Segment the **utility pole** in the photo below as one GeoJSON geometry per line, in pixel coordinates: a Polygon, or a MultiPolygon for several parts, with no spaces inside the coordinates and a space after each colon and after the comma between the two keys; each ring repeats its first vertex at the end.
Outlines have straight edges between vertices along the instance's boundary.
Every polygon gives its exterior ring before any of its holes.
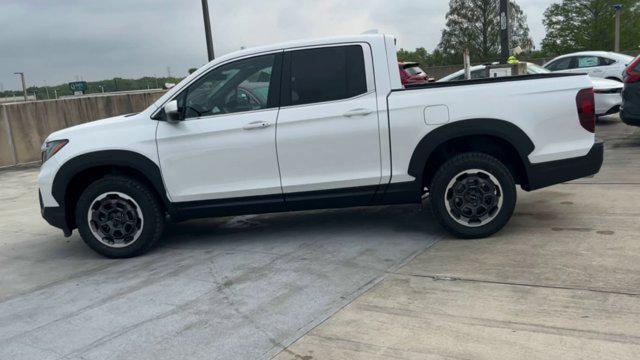
{"type": "Polygon", "coordinates": [[[620,37],[621,17],[621,13],[623,6],[622,4],[617,4],[613,6],[615,10],[615,48],[614,52],[620,52],[620,37]]]}
{"type": "Polygon", "coordinates": [[[211,62],[214,58],[214,50],[213,46],[211,30],[210,17],[208,7],[208,0],[202,0],[202,4],[204,24],[207,47],[208,59],[211,62]]]}
{"type": "Polygon", "coordinates": [[[22,90],[23,88],[24,101],[28,101],[28,96],[26,88],[24,72],[14,72],[14,74],[19,75],[21,76],[22,90]]]}
{"type": "Polygon", "coordinates": [[[500,37],[501,39],[501,64],[507,64],[510,53],[510,37],[509,14],[509,0],[500,0],[500,27],[501,33],[500,37]]]}

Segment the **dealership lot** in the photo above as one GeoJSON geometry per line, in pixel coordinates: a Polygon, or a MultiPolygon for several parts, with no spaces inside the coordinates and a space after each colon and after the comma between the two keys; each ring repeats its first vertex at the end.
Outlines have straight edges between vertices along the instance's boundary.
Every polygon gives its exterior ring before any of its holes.
{"type": "Polygon", "coordinates": [[[598,176],[530,193],[521,192],[514,219],[501,233],[487,240],[455,241],[443,233],[429,213],[413,206],[379,207],[201,220],[170,226],[163,242],[147,256],[126,260],[110,260],[99,257],[84,245],[76,232],[69,240],[39,217],[34,168],[0,172],[0,358],[66,359],[123,358],[279,358],[424,358],[428,356],[464,358],[552,358],[561,353],[563,358],[631,358],[640,351],[640,218],[640,132],[613,117],[599,122],[598,135],[606,141],[605,166],[598,176]]]}

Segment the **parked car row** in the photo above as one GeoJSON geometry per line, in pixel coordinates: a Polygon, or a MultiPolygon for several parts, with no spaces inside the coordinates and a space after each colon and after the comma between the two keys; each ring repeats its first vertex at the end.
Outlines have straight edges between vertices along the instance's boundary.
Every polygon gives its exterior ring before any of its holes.
{"type": "MultiPolygon", "coordinates": [[[[596,115],[601,116],[613,114],[619,112],[622,103],[622,99],[621,95],[623,87],[623,83],[612,80],[590,77],[594,89],[595,97],[596,115]]],[[[471,79],[479,79],[487,77],[487,65],[478,65],[471,68],[471,79]]],[[[545,68],[532,63],[527,63],[527,70],[530,75],[537,74],[546,74],[552,72],[545,68]]],[[[465,79],[464,70],[460,70],[441,79],[437,82],[458,81],[465,79]]]]}
{"type": "Polygon", "coordinates": [[[611,106],[620,101],[620,105],[611,107],[607,114],[614,113],[618,110],[623,121],[629,125],[640,126],[640,58],[617,53],[599,51],[601,52],[581,52],[559,56],[543,66],[553,72],[587,73],[597,82],[596,78],[603,78],[623,82],[624,91],[617,87],[608,88],[608,84],[602,83],[598,84],[601,89],[597,89],[595,82],[596,94],[596,100],[603,107],[611,106]]]}
{"type": "MultiPolygon", "coordinates": [[[[624,113],[620,115],[627,124],[640,126],[640,60],[631,56],[612,52],[598,51],[578,52],[557,57],[542,66],[527,62],[529,74],[543,74],[552,72],[565,73],[585,73],[589,75],[594,88],[597,116],[611,115],[619,112],[625,107],[624,113]],[[623,108],[623,97],[626,104],[623,108]]],[[[487,65],[478,65],[471,68],[471,79],[488,78],[487,65]]],[[[457,81],[465,79],[463,69],[442,78],[437,82],[457,81]]],[[[410,80],[405,81],[403,74],[403,67],[404,63],[400,63],[401,75],[404,85],[413,85],[410,80]]],[[[410,66],[419,66],[415,62],[410,66]]]]}
{"type": "Polygon", "coordinates": [[[543,67],[553,72],[574,73],[586,73],[593,77],[615,80],[621,82],[623,81],[623,74],[628,65],[632,62],[634,58],[628,55],[611,52],[599,51],[594,51],[590,52],[581,52],[569,54],[557,57],[546,63],[543,67]]]}

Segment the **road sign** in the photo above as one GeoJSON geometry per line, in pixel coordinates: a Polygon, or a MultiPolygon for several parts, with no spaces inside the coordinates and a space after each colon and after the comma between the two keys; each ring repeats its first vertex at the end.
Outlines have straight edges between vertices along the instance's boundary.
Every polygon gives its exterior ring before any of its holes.
{"type": "Polygon", "coordinates": [[[69,85],[70,89],[75,93],[76,92],[86,92],[87,88],[87,82],[83,81],[78,81],[74,82],[70,82],[69,85]]]}

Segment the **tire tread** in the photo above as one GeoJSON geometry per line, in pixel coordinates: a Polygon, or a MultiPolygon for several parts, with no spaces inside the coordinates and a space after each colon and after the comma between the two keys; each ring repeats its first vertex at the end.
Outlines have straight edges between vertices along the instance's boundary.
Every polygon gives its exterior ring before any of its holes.
{"type": "MultiPolygon", "coordinates": [[[[164,226],[164,220],[163,211],[155,194],[150,191],[147,186],[133,178],[121,175],[107,175],[88,186],[78,200],[78,204],[76,214],[76,222],[78,225],[78,229],[84,242],[95,251],[109,258],[125,258],[134,257],[148,252],[158,241],[161,237],[164,226]],[[93,190],[103,186],[109,187],[118,186],[122,186],[126,188],[131,188],[143,194],[151,207],[146,209],[152,216],[152,218],[145,217],[145,227],[148,223],[153,225],[153,229],[144,229],[143,231],[150,230],[152,234],[131,250],[126,247],[117,249],[113,248],[109,248],[94,240],[91,232],[81,228],[88,225],[84,213],[82,204],[89,203],[94,195],[92,194],[93,190]]],[[[136,242],[143,240],[139,239],[136,242]]]]}
{"type": "Polygon", "coordinates": [[[429,187],[430,192],[432,212],[439,223],[448,231],[458,238],[467,239],[474,239],[487,237],[497,232],[503,228],[511,217],[515,207],[516,197],[515,182],[513,176],[509,170],[504,164],[494,157],[488,154],[479,152],[468,152],[454,156],[447,161],[437,170],[429,187]],[[478,166],[472,165],[465,166],[468,168],[487,166],[494,167],[498,172],[498,174],[493,174],[500,182],[502,178],[507,184],[501,184],[503,191],[503,207],[498,211],[502,212],[497,217],[487,224],[476,228],[470,227],[465,227],[455,222],[450,216],[444,206],[444,202],[439,204],[440,200],[444,201],[444,198],[439,195],[435,195],[435,191],[445,190],[446,186],[449,182],[455,171],[466,164],[473,164],[471,163],[482,164],[478,166]],[[511,193],[513,199],[506,199],[511,193]]]}

